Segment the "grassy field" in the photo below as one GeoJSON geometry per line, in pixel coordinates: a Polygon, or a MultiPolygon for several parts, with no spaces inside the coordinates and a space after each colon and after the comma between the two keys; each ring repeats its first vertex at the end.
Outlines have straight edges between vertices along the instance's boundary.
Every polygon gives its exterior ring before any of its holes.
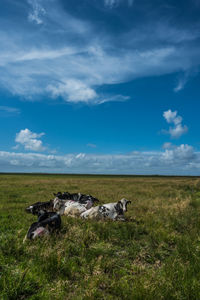
{"type": "Polygon", "coordinates": [[[0,175],[0,299],[131,299],[200,299],[200,178],[162,177],[100,176],[41,175],[0,175]],[[59,234],[54,234],[50,237],[36,240],[32,242],[22,243],[24,237],[30,224],[35,221],[37,217],[25,213],[24,208],[35,201],[47,201],[53,197],[52,192],[62,191],[89,193],[100,199],[101,203],[114,202],[124,197],[133,202],[128,208],[127,222],[98,221],[92,221],[62,217],[62,228],[59,234]]]}

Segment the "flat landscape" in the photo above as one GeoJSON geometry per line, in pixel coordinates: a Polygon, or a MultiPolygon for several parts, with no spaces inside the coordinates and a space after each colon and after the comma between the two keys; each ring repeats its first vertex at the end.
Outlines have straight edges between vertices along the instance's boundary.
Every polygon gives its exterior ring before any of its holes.
{"type": "Polygon", "coordinates": [[[0,179],[0,299],[127,299],[200,299],[200,177],[172,177],[108,176],[66,175],[12,175],[1,174],[0,179]],[[36,222],[36,217],[25,212],[25,207],[37,201],[47,201],[53,198],[53,192],[60,191],[79,192],[93,195],[99,199],[101,203],[115,202],[124,197],[133,202],[128,206],[127,222],[98,221],[78,219],[62,216],[62,230],[46,238],[42,238],[23,244],[23,239],[31,223],[36,222]]]}

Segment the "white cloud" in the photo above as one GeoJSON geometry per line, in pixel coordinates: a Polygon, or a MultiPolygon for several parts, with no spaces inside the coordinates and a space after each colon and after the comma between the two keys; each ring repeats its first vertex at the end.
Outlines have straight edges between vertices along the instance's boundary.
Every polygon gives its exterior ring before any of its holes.
{"type": "Polygon", "coordinates": [[[192,68],[192,70],[190,70],[190,69],[186,71],[180,75],[179,76],[177,84],[174,89],[174,92],[178,92],[182,90],[183,90],[188,81],[193,77],[198,74],[199,71],[198,68],[192,68]]]}
{"type": "Polygon", "coordinates": [[[23,129],[25,130],[22,130],[18,133],[16,135],[15,142],[20,144],[23,145],[26,150],[37,151],[41,151],[45,150],[45,147],[43,147],[42,141],[38,139],[44,135],[44,133],[37,134],[37,133],[32,132],[28,129],[23,129]]]}
{"type": "Polygon", "coordinates": [[[46,13],[46,11],[41,4],[39,0],[28,0],[28,2],[31,6],[32,10],[31,11],[28,15],[28,19],[29,21],[37,24],[38,25],[42,24],[43,22],[42,18],[46,13]]]}
{"type": "Polygon", "coordinates": [[[111,154],[98,155],[79,153],[81,154],[67,154],[62,156],[56,155],[50,155],[31,153],[20,153],[0,151],[0,160],[1,170],[5,172],[47,172],[70,173],[80,173],[103,174],[161,174],[165,175],[169,174],[186,175],[200,175],[200,152],[195,152],[193,147],[184,144],[172,149],[167,149],[163,152],[132,152],[131,154],[109,155],[111,154]]]}
{"type": "Polygon", "coordinates": [[[170,109],[169,110],[164,112],[163,115],[167,122],[170,123],[174,123],[176,125],[182,122],[182,117],[178,116],[177,115],[177,111],[172,112],[170,109]]]}
{"type": "Polygon", "coordinates": [[[77,54],[77,50],[72,48],[73,47],[64,47],[64,48],[53,50],[43,48],[45,49],[43,49],[37,50],[39,49],[31,49],[31,50],[27,52],[23,52],[20,54],[14,57],[13,58],[13,62],[19,62],[35,60],[52,60],[64,56],[77,54]]]}
{"type": "Polygon", "coordinates": [[[102,104],[108,102],[123,102],[131,99],[131,97],[122,95],[116,95],[112,96],[99,96],[97,100],[96,98],[96,103],[94,104],[102,104]]]}
{"type": "Polygon", "coordinates": [[[172,143],[170,142],[165,142],[162,147],[164,149],[168,149],[172,147],[172,143]]]}
{"type": "Polygon", "coordinates": [[[176,87],[174,89],[175,92],[178,92],[183,89],[187,81],[187,79],[185,78],[180,78],[178,82],[176,87]]]}
{"type": "Polygon", "coordinates": [[[166,120],[169,123],[173,123],[174,125],[174,127],[170,127],[168,132],[171,136],[173,138],[178,138],[183,135],[183,134],[188,132],[188,129],[186,125],[183,126],[182,123],[182,117],[177,115],[177,111],[174,111],[174,112],[169,109],[169,110],[164,112],[163,115],[163,116],[166,120]]]}
{"type": "Polygon", "coordinates": [[[62,96],[67,101],[75,103],[78,102],[88,102],[92,100],[95,102],[95,98],[97,98],[97,94],[96,94],[95,90],[88,86],[84,83],[79,80],[71,79],[69,79],[64,82],[60,83],[56,86],[50,85],[46,89],[51,92],[54,98],[55,97],[62,96]]]}
{"type": "Polygon", "coordinates": [[[169,150],[167,149],[163,155],[164,160],[175,163],[176,164],[181,162],[182,161],[191,162],[196,159],[196,155],[194,151],[193,147],[186,144],[181,144],[180,146],[173,148],[175,149],[169,150]]]}
{"type": "MultiPolygon", "coordinates": [[[[129,30],[125,31],[121,30],[118,34],[114,34],[107,25],[99,27],[99,23],[88,19],[86,21],[74,17],[64,10],[59,1],[28,0],[32,8],[29,19],[36,24],[42,24],[45,16],[45,21],[42,27],[36,28],[29,23],[24,27],[24,21],[16,23],[14,19],[6,19],[6,24],[0,19],[0,38],[1,42],[0,57],[1,73],[5,75],[0,77],[0,88],[8,91],[25,99],[41,99],[48,95],[56,97],[64,97],[64,100],[73,103],[82,102],[98,104],[110,101],[123,101],[129,99],[128,95],[115,95],[112,88],[109,94],[109,86],[126,82],[142,77],[155,76],[190,70],[200,64],[198,47],[193,46],[199,37],[199,31],[186,28],[178,29],[174,24],[173,28],[167,21],[152,21],[146,24],[138,22],[129,30]],[[102,92],[105,85],[108,91],[106,95],[102,92]]],[[[133,4],[132,0],[107,0],[107,5],[114,6],[123,3],[133,4]]],[[[22,6],[26,12],[27,6],[22,6]]]]}
{"type": "Polygon", "coordinates": [[[172,138],[178,138],[184,134],[188,132],[188,129],[186,125],[182,126],[182,124],[178,124],[176,125],[174,126],[176,127],[170,127],[169,130],[169,134],[170,134],[172,138]]]}
{"type": "Polygon", "coordinates": [[[162,65],[163,61],[172,51],[160,49],[155,51],[145,51],[138,53],[138,51],[133,51],[117,55],[111,55],[103,51],[94,51],[95,47],[91,52],[91,47],[82,49],[82,55],[79,54],[80,49],[75,50],[71,48],[52,51],[48,49],[37,50],[32,50],[26,53],[16,51],[14,58],[11,53],[7,53],[6,57],[0,55],[0,63],[5,71],[5,76],[0,79],[1,84],[13,93],[28,98],[34,97],[50,92],[55,97],[62,96],[66,101],[76,103],[80,101],[88,102],[98,104],[110,101],[124,101],[129,99],[129,96],[119,95],[107,95],[97,94],[96,87],[106,84],[114,84],[126,81],[129,76],[137,77],[141,77],[144,71],[146,62],[148,62],[148,68],[157,68],[157,65],[162,65]]]}
{"type": "Polygon", "coordinates": [[[129,96],[119,95],[110,96],[97,94],[93,87],[91,87],[85,83],[78,80],[73,79],[69,79],[57,84],[58,85],[49,85],[47,86],[47,90],[53,98],[62,97],[65,101],[75,103],[81,102],[85,103],[96,104],[102,104],[106,102],[121,102],[129,100],[130,98],[129,96]]]}

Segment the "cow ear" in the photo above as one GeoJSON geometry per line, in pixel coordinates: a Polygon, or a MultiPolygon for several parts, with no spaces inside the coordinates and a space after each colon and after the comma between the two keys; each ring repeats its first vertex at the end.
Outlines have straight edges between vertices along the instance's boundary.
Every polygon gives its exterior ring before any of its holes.
{"type": "Polygon", "coordinates": [[[121,209],[122,205],[122,204],[119,200],[116,205],[116,209],[119,210],[121,209]]]}
{"type": "Polygon", "coordinates": [[[123,204],[120,199],[117,204],[120,206],[118,207],[123,207],[123,204]]]}

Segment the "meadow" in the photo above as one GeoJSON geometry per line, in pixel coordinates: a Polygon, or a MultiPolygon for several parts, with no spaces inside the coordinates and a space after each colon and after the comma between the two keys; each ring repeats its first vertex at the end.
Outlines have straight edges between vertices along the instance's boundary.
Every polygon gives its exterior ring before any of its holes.
{"type": "Polygon", "coordinates": [[[200,177],[169,177],[109,176],[63,175],[22,175],[0,174],[0,299],[72,299],[76,300],[91,299],[200,299],[200,177]],[[59,191],[79,192],[93,195],[100,199],[101,203],[114,202],[124,197],[132,201],[128,208],[126,222],[99,221],[78,219],[62,216],[62,230],[48,237],[22,243],[24,237],[30,224],[36,220],[35,216],[25,213],[25,207],[37,201],[47,201],[53,198],[53,192],[59,191]]]}

